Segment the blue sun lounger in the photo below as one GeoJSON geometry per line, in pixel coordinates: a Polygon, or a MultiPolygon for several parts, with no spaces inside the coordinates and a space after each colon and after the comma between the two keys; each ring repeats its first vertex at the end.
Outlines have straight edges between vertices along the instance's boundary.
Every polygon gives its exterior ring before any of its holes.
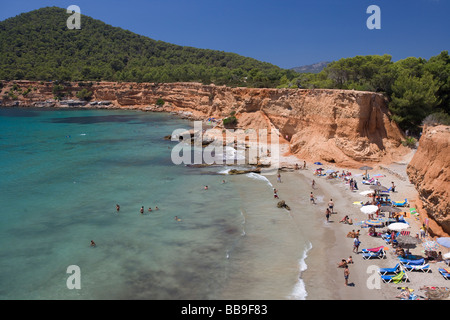
{"type": "Polygon", "coordinates": [[[403,265],[405,271],[421,271],[427,273],[431,271],[430,265],[427,263],[428,264],[416,265],[403,265]]]}
{"type": "Polygon", "coordinates": [[[411,265],[418,266],[426,264],[424,258],[416,259],[409,259],[401,258],[400,256],[399,260],[400,264],[404,267],[413,266],[411,265]]]}
{"type": "Polygon", "coordinates": [[[377,251],[372,251],[364,250],[363,248],[362,255],[363,259],[366,260],[373,258],[383,259],[385,256],[385,254],[384,247],[379,247],[381,248],[377,251]]]}
{"type": "Polygon", "coordinates": [[[397,283],[409,281],[409,279],[407,275],[404,271],[400,271],[400,273],[393,275],[381,275],[381,278],[383,282],[388,283],[392,282],[397,283]]]}
{"type": "Polygon", "coordinates": [[[377,271],[381,274],[379,275],[396,274],[398,273],[403,270],[401,268],[399,262],[395,267],[391,268],[381,268],[377,271]]]}
{"type": "Polygon", "coordinates": [[[450,271],[449,273],[446,269],[440,268],[438,270],[443,277],[447,280],[450,280],[450,271]]]}

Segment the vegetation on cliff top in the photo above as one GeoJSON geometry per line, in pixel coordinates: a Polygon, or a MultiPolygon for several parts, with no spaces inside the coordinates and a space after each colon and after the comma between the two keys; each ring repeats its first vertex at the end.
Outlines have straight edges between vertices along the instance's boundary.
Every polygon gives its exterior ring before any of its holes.
{"type": "Polygon", "coordinates": [[[393,119],[404,129],[417,130],[427,116],[437,113],[438,115],[433,119],[446,119],[445,115],[450,115],[450,58],[447,50],[433,57],[428,60],[412,57],[393,62],[391,55],[382,55],[358,56],[351,58],[345,58],[332,62],[318,74],[306,73],[298,75],[295,79],[291,80],[284,78],[280,87],[329,88],[340,89],[350,89],[385,93],[389,100],[389,106],[393,119]]]}
{"type": "Polygon", "coordinates": [[[19,15],[0,22],[0,79],[9,80],[22,80],[100,81],[147,82],[183,82],[194,81],[207,84],[214,83],[220,85],[259,87],[274,87],[279,85],[280,78],[285,75],[292,79],[296,73],[291,70],[284,70],[274,65],[236,54],[219,51],[180,46],[148,38],[117,27],[113,27],[95,19],[82,15],[81,29],[68,30],[67,25],[68,14],[65,9],[54,7],[47,7],[19,15]]]}
{"type": "MultiPolygon", "coordinates": [[[[450,58],[446,50],[428,60],[411,57],[393,63],[391,55],[375,55],[344,58],[330,63],[319,73],[299,73],[232,53],[180,46],[154,40],[104,23],[87,16],[82,16],[82,28],[78,30],[68,30],[66,23],[69,16],[64,8],[48,7],[19,15],[0,22],[0,80],[59,80],[55,83],[67,81],[107,81],[130,82],[200,82],[206,84],[214,83],[218,85],[256,87],[350,89],[386,93],[392,117],[403,129],[417,130],[426,117],[435,114],[433,121],[447,121],[450,113],[450,58]]],[[[17,99],[17,92],[13,90],[3,95],[3,99],[17,99]]],[[[92,93],[87,89],[80,93],[80,99],[89,100],[92,93]]],[[[65,92],[56,86],[55,97],[61,98],[65,92]]]]}

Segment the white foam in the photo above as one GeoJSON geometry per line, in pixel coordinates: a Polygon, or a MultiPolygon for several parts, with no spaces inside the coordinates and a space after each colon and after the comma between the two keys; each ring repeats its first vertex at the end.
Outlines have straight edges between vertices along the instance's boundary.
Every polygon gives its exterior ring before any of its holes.
{"type": "Polygon", "coordinates": [[[305,300],[307,295],[305,284],[301,276],[304,271],[307,270],[307,265],[305,261],[307,257],[307,253],[312,249],[312,245],[313,244],[309,243],[305,246],[302,256],[299,260],[299,276],[298,281],[294,287],[292,292],[290,296],[288,297],[289,299],[298,300],[305,300]]]}
{"type": "Polygon", "coordinates": [[[264,176],[257,173],[251,172],[252,173],[247,173],[246,176],[253,179],[264,181],[272,188],[273,188],[273,186],[271,182],[264,176]]]}

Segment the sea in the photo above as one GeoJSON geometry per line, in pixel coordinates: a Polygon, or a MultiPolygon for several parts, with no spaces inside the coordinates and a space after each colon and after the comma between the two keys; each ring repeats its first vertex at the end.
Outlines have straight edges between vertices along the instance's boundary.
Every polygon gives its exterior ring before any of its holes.
{"type": "MultiPolygon", "coordinates": [[[[171,158],[172,150],[179,142],[163,138],[176,130],[193,128],[193,122],[171,114],[126,110],[34,108],[0,108],[0,299],[59,300],[155,300],[284,299],[302,300],[307,298],[308,292],[301,275],[307,269],[308,253],[312,246],[307,225],[297,223],[290,211],[277,208],[273,193],[276,177],[252,173],[237,175],[227,175],[233,165],[193,166],[174,163],[171,158]]],[[[307,187],[299,184],[299,192],[307,187]]]]}

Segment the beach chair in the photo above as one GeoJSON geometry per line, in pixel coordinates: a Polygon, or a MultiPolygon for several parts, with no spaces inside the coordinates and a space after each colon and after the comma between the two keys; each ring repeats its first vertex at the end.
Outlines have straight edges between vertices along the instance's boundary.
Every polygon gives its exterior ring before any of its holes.
{"type": "Polygon", "coordinates": [[[381,278],[384,283],[391,283],[391,282],[395,283],[399,283],[409,281],[409,279],[407,275],[404,271],[400,271],[398,274],[394,275],[381,275],[381,278]]]}
{"type": "MultiPolygon", "coordinates": [[[[383,240],[387,240],[387,238],[390,242],[391,234],[389,231],[388,233],[386,233],[381,236],[383,240]]],[[[400,232],[396,232],[398,233],[395,233],[395,238],[397,238],[400,234],[400,232]]]]}
{"type": "Polygon", "coordinates": [[[384,194],[388,193],[392,191],[392,186],[386,191],[381,191],[379,192],[383,194],[384,192],[384,194]]]}
{"type": "Polygon", "coordinates": [[[431,272],[431,269],[429,264],[427,263],[428,264],[416,265],[403,265],[405,271],[421,271],[425,273],[431,272]]]}
{"type": "Polygon", "coordinates": [[[392,205],[398,207],[404,207],[409,206],[409,204],[406,198],[404,202],[400,202],[392,201],[392,205]]]}
{"type": "Polygon", "coordinates": [[[366,185],[373,185],[375,181],[374,177],[373,179],[372,177],[370,180],[363,180],[362,183],[366,185]]]}
{"type": "Polygon", "coordinates": [[[379,247],[381,248],[377,251],[364,251],[364,249],[363,248],[362,256],[364,260],[372,259],[373,258],[382,259],[386,256],[385,255],[384,247],[379,247]]]}
{"type": "Polygon", "coordinates": [[[400,264],[405,268],[409,266],[420,266],[425,264],[425,260],[424,258],[416,259],[409,259],[401,258],[400,256],[399,260],[400,264]]]}
{"type": "Polygon", "coordinates": [[[438,270],[441,275],[447,280],[449,280],[450,278],[450,270],[445,269],[441,268],[438,269],[438,270]]]}
{"type": "MultiPolygon", "coordinates": [[[[389,237],[384,239],[386,243],[387,244],[389,244],[387,245],[391,244],[391,238],[389,237]]],[[[395,239],[394,238],[392,242],[393,246],[394,246],[398,245],[398,241],[395,239]]]]}
{"type": "Polygon", "coordinates": [[[384,249],[384,246],[380,246],[380,247],[366,249],[362,249],[361,252],[365,253],[372,252],[377,252],[381,250],[382,249],[384,249]]]}
{"type": "Polygon", "coordinates": [[[401,270],[402,271],[400,264],[401,263],[397,263],[394,268],[380,268],[378,271],[380,275],[394,274],[398,274],[401,270]]]}

